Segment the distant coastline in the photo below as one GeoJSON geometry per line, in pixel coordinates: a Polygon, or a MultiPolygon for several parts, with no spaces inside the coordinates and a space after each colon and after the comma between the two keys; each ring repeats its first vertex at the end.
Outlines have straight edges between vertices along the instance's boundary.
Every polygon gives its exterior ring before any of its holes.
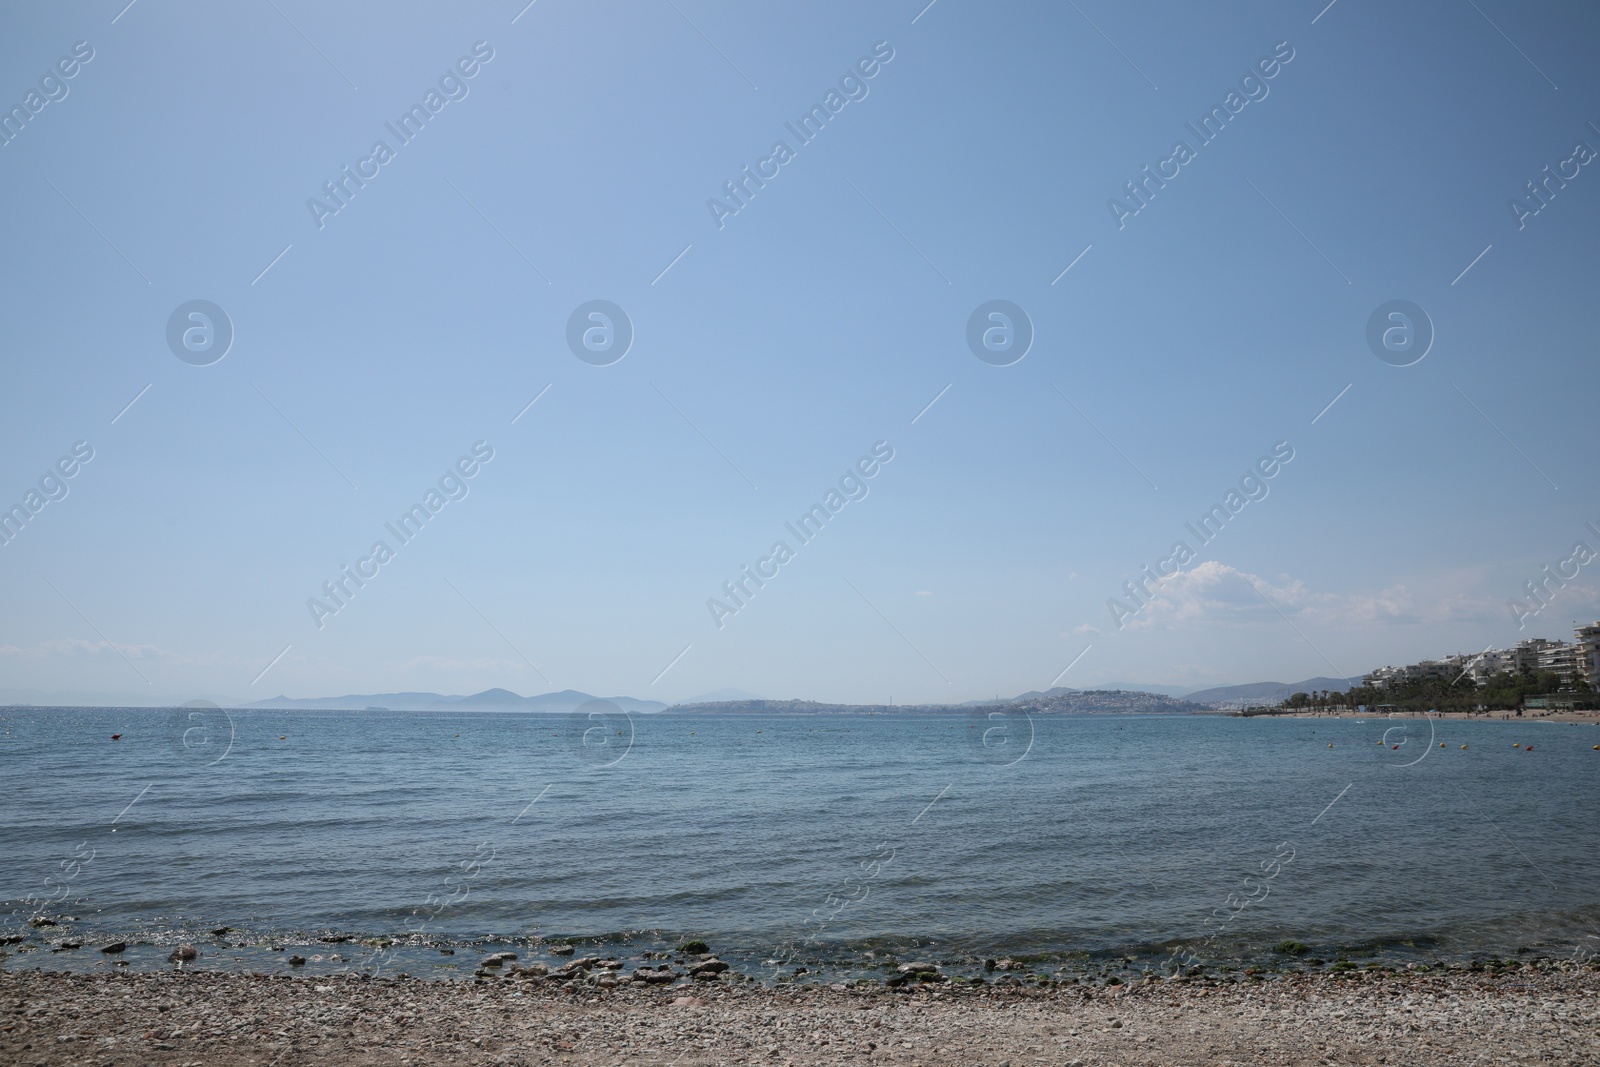
{"type": "Polygon", "coordinates": [[[196,693],[143,695],[82,692],[0,691],[0,708],[99,708],[178,707],[195,698],[234,710],[254,710],[434,713],[459,711],[569,713],[598,700],[626,713],[649,714],[663,712],[805,714],[885,714],[962,712],[977,707],[1026,707],[1039,713],[1086,712],[1207,713],[1281,701],[1296,692],[1344,691],[1361,679],[1315,678],[1293,683],[1263,682],[1199,689],[1113,680],[1085,690],[1066,687],[953,703],[831,703],[798,698],[770,699],[739,689],[724,688],[675,702],[618,695],[601,697],[575,688],[524,696],[500,687],[465,695],[420,691],[349,693],[337,696],[291,697],[284,694],[243,703],[196,693]]]}
{"type": "MultiPolygon", "coordinates": [[[[527,697],[500,690],[463,698],[448,698],[433,694],[389,694],[300,699],[283,697],[244,704],[211,704],[234,711],[270,711],[404,714],[475,713],[568,715],[578,713],[702,715],[810,715],[1115,714],[1222,714],[1224,708],[1144,691],[1055,689],[1044,693],[1031,693],[1007,700],[975,701],[959,704],[839,704],[796,699],[774,700],[760,698],[668,704],[625,697],[601,698],[573,690],[527,697]]],[[[131,705],[66,703],[16,703],[0,705],[0,711],[49,708],[85,709],[135,707],[131,705]]],[[[139,707],[177,707],[173,705],[139,705],[139,707]]]]}
{"type": "Polygon", "coordinates": [[[806,715],[1007,714],[1218,714],[1216,708],[1154,693],[1120,690],[1067,690],[1004,701],[960,704],[877,705],[833,704],[802,700],[774,700],[760,699],[695,703],[670,706],[662,714],[725,715],[729,714],[806,715]]]}

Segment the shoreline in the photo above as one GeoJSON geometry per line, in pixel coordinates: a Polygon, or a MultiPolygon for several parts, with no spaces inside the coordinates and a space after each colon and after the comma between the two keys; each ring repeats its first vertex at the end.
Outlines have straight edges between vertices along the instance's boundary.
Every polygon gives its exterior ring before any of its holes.
{"type": "Polygon", "coordinates": [[[716,959],[719,984],[783,989],[806,985],[869,986],[893,977],[899,964],[915,958],[935,962],[943,980],[955,985],[1028,985],[1041,988],[1113,986],[1177,974],[1218,979],[1251,975],[1253,980],[1323,976],[1356,971],[1477,972],[1511,966],[1542,966],[1585,957],[1592,908],[1545,914],[1536,929],[1514,924],[1497,937],[1462,941],[1434,930],[1369,931],[1362,938],[1307,932],[1295,936],[1242,934],[1236,937],[1105,943],[1072,947],[878,937],[851,942],[805,943],[719,938],[714,950],[694,935],[669,936],[663,931],[606,936],[390,938],[338,932],[267,934],[226,927],[150,938],[146,933],[84,928],[73,915],[32,921],[12,934],[0,929],[0,972],[89,975],[225,974],[326,980],[404,977],[448,983],[469,980],[568,974],[575,965],[610,988],[625,983],[637,972],[667,969],[686,980],[700,962],[716,959]]]}
{"type": "MultiPolygon", "coordinates": [[[[1443,722],[1504,722],[1516,724],[1539,722],[1600,725],[1600,711],[1564,711],[1517,715],[1514,711],[1499,711],[1484,713],[1454,712],[1409,712],[1379,713],[1374,711],[1360,712],[1353,709],[1330,709],[1314,711],[1301,711],[1241,716],[1251,718],[1296,719],[1357,719],[1373,721],[1380,719],[1410,719],[1423,720],[1429,718],[1443,722]]],[[[1240,717],[1236,711],[1220,713],[1240,717]]]]}
{"type": "Polygon", "coordinates": [[[621,1064],[976,1064],[1273,1064],[1372,1063],[1434,1065],[1542,1059],[1562,1063],[1592,1062],[1600,1052],[1600,965],[1562,960],[1508,965],[1491,971],[1360,971],[1270,978],[1141,980],[1118,986],[977,986],[938,982],[901,986],[730,987],[720,982],[604,988],[587,981],[519,978],[453,982],[398,978],[306,978],[203,971],[121,974],[0,971],[0,1060],[7,1063],[265,1067],[294,1062],[367,1065],[380,1063],[621,1064]]]}

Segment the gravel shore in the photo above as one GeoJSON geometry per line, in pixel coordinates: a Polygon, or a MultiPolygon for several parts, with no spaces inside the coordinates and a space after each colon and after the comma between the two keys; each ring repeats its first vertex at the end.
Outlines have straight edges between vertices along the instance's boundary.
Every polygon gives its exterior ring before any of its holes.
{"type": "Polygon", "coordinates": [[[0,1063],[140,1065],[413,1064],[782,1064],[1074,1065],[1294,1064],[1501,1065],[1509,1063],[1594,1064],[1600,1061],[1600,970],[1550,961],[1494,974],[1464,970],[1291,975],[1260,981],[1152,980],[1118,986],[874,985],[772,988],[710,981],[673,985],[563,983],[524,976],[473,982],[344,976],[332,979],[211,972],[86,973],[0,972],[0,1063]]]}

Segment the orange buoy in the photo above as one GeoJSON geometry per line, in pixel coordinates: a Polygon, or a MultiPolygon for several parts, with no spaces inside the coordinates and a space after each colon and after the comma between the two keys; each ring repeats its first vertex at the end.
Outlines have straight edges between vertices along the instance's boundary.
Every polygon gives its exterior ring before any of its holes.
{"type": "Polygon", "coordinates": [[[1441,743],[1440,742],[1439,747],[1443,748],[1446,747],[1445,743],[1441,743]]]}

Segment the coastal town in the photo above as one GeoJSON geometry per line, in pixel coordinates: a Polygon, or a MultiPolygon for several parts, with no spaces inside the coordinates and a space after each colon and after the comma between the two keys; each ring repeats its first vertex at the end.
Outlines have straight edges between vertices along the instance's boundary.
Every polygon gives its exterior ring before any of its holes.
{"type": "Polygon", "coordinates": [[[1600,620],[1592,624],[1575,627],[1573,642],[1540,638],[1526,639],[1509,648],[1490,648],[1473,655],[1457,654],[1404,666],[1385,666],[1364,675],[1363,684],[1370,687],[1392,688],[1411,681],[1433,678],[1456,679],[1465,676],[1481,687],[1498,674],[1528,674],[1546,672],[1557,675],[1561,680],[1563,690],[1600,689],[1600,620]]]}
{"type": "Polygon", "coordinates": [[[1364,675],[1361,684],[1344,691],[1297,692],[1271,708],[1250,709],[1256,713],[1336,712],[1429,712],[1487,715],[1594,718],[1600,708],[1600,626],[1600,621],[1574,627],[1574,641],[1528,638],[1506,648],[1487,648],[1475,654],[1458,653],[1401,666],[1386,665],[1364,675]]]}

